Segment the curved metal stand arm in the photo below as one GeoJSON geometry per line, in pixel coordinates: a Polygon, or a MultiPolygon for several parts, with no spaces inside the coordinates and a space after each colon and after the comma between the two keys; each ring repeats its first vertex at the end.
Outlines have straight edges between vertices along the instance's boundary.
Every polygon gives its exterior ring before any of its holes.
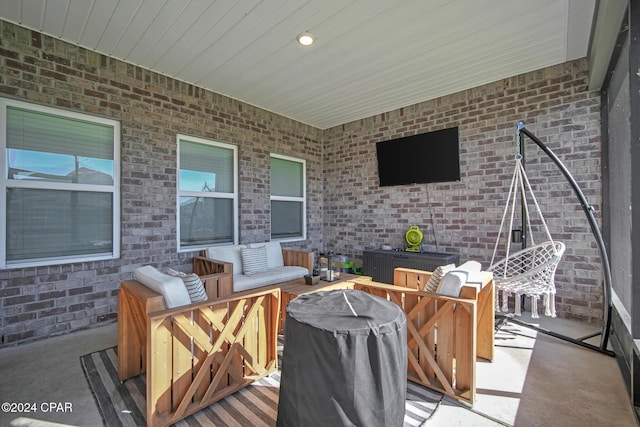
{"type": "MultiPolygon", "coordinates": [[[[603,326],[601,334],[600,346],[598,347],[585,343],[581,343],[580,345],[599,351],[612,356],[615,354],[607,349],[608,340],[610,331],[611,313],[611,276],[610,265],[606,249],[603,238],[593,213],[593,208],[588,202],[579,186],[569,171],[551,149],[550,149],[526,128],[522,121],[517,123],[518,132],[524,134],[539,146],[556,165],[560,170],[569,183],[578,198],[587,218],[600,251],[602,267],[604,272],[603,307],[603,326]]],[[[575,339],[569,337],[565,337],[559,334],[553,332],[553,336],[575,343],[575,339]]],[[[594,334],[587,337],[588,338],[598,334],[594,334]]]]}

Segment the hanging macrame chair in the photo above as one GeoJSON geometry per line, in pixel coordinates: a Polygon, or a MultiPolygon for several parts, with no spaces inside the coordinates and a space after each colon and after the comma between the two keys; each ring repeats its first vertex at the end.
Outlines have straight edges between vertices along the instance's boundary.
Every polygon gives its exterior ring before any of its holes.
{"type": "Polygon", "coordinates": [[[531,187],[524,168],[519,152],[515,157],[516,162],[509,193],[489,269],[494,275],[494,284],[496,288],[496,311],[508,311],[508,297],[515,296],[515,315],[521,316],[521,296],[531,297],[531,312],[533,318],[538,318],[538,301],[542,295],[545,309],[545,315],[555,317],[555,295],[556,291],[554,279],[557,266],[565,250],[564,243],[553,240],[531,187]],[[522,204],[527,221],[528,234],[532,245],[520,251],[511,254],[511,239],[515,214],[517,193],[521,194],[522,204]],[[526,195],[527,190],[533,202],[546,234],[548,241],[538,244],[533,241],[533,235],[526,195]],[[498,262],[494,262],[503,233],[504,225],[510,209],[510,216],[509,230],[506,235],[506,257],[498,262]],[[498,299],[502,295],[502,305],[498,299]]]}

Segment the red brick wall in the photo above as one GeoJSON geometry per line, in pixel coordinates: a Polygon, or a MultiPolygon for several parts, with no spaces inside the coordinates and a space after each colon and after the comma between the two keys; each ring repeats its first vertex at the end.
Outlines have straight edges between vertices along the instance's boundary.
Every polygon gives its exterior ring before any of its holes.
{"type": "MultiPolygon", "coordinates": [[[[120,120],[122,124],[121,193],[122,204],[121,259],[110,261],[0,271],[0,347],[114,321],[116,314],[116,293],[120,281],[131,277],[133,269],[144,264],[189,270],[193,253],[176,253],[175,217],[176,132],[238,144],[240,166],[240,240],[247,243],[269,239],[269,156],[271,152],[307,159],[308,240],[296,247],[332,249],[359,258],[363,249],[389,242],[399,247],[409,225],[420,225],[428,248],[458,252],[462,259],[476,259],[488,265],[504,204],[506,188],[513,166],[515,122],[521,120],[557,153],[573,173],[600,216],[600,138],[598,93],[586,92],[586,62],[578,61],[523,75],[323,131],[176,80],[104,56],[0,20],[0,95],[120,120]],[[454,183],[378,188],[375,149],[376,141],[460,125],[462,182],[454,183]]],[[[562,315],[596,321],[601,317],[600,271],[596,248],[579,205],[553,165],[531,144],[527,145],[528,169],[554,236],[564,239],[569,248],[558,273],[558,308],[562,315]]]]}
{"type": "MultiPolygon", "coordinates": [[[[470,259],[478,260],[486,267],[490,263],[514,167],[516,122],[522,120],[528,129],[552,149],[574,175],[600,220],[601,207],[600,138],[600,93],[587,91],[587,60],[579,60],[503,80],[440,98],[363,119],[324,131],[324,247],[360,259],[363,250],[390,243],[395,247],[404,247],[404,235],[409,226],[416,225],[423,229],[425,249],[459,253],[462,261],[470,259]],[[376,142],[459,125],[461,168],[461,182],[382,187],[378,186],[376,142]]],[[[602,315],[602,299],[600,258],[586,218],[571,188],[556,167],[533,142],[525,142],[527,173],[553,237],[567,243],[567,251],[559,267],[556,282],[558,293],[556,301],[559,315],[599,322],[602,315]]],[[[438,159],[406,159],[414,167],[429,167],[429,162],[438,159]]],[[[546,240],[544,234],[533,232],[536,243],[546,240]]]]}
{"type": "Polygon", "coordinates": [[[93,114],[118,120],[122,123],[121,174],[121,259],[101,262],[58,265],[26,269],[0,270],[0,346],[25,341],[114,321],[116,316],[116,293],[121,280],[131,278],[133,270],[142,265],[151,264],[162,269],[172,267],[190,271],[193,253],[176,253],[176,134],[181,133],[236,144],[239,148],[240,208],[240,242],[255,242],[269,240],[269,156],[271,152],[306,159],[308,174],[307,188],[309,213],[307,242],[286,245],[311,249],[311,242],[320,242],[322,230],[321,131],[314,128],[202,89],[5,22],[0,20],[0,95],[50,106],[93,114]]]}

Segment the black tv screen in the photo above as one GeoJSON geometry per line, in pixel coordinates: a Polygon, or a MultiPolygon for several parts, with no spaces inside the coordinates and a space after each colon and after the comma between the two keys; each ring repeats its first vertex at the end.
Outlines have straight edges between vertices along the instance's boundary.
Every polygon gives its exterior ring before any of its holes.
{"type": "Polygon", "coordinates": [[[457,127],[416,135],[376,143],[380,187],[422,183],[460,181],[458,126],[457,127]]]}

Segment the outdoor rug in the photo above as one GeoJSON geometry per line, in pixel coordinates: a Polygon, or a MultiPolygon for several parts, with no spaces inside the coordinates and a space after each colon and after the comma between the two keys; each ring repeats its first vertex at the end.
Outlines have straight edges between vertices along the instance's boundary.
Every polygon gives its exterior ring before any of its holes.
{"type": "MultiPolygon", "coordinates": [[[[146,426],[146,405],[145,398],[146,388],[144,375],[128,379],[121,385],[117,375],[117,346],[108,349],[81,356],[81,362],[84,372],[102,415],[105,426],[109,427],[124,426],[146,426]]],[[[278,371],[248,386],[175,424],[177,426],[236,426],[240,427],[255,426],[276,426],[280,372],[278,371]]],[[[408,381],[405,417],[404,426],[420,426],[435,413],[443,397],[441,394],[408,381]]]]}

